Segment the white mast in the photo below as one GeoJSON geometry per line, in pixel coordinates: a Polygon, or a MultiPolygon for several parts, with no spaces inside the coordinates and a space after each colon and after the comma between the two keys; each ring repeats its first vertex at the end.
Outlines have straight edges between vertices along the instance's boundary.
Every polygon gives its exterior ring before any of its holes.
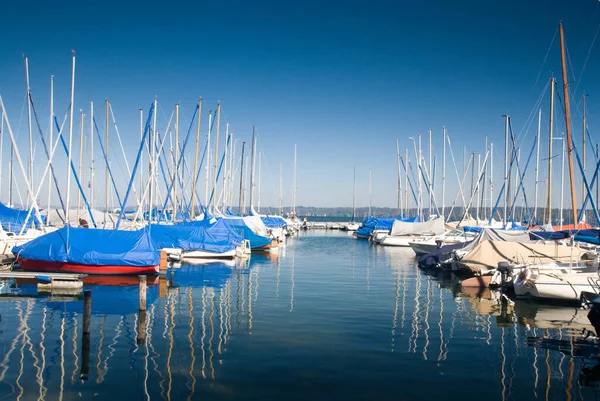
{"type": "Polygon", "coordinates": [[[493,217],[493,197],[494,193],[493,188],[493,143],[490,143],[490,176],[489,180],[490,192],[490,221],[493,217]]]}
{"type": "Polygon", "coordinates": [[[250,173],[250,185],[249,198],[250,214],[254,213],[254,198],[255,176],[256,150],[256,148],[255,125],[253,127],[252,142],[251,152],[250,173]]]}
{"type": "Polygon", "coordinates": [[[429,134],[429,162],[428,169],[430,173],[431,171],[431,175],[428,179],[429,191],[429,216],[433,215],[432,214],[433,196],[433,189],[432,184],[433,178],[433,169],[432,146],[432,132],[430,128],[428,132],[429,134]]]}
{"type": "Polygon", "coordinates": [[[355,216],[356,200],[356,165],[354,165],[353,172],[353,204],[352,221],[354,224],[355,220],[355,216]]]}
{"type": "MultiPolygon", "coordinates": [[[[143,122],[143,110],[140,106],[139,111],[140,135],[140,144],[142,143],[143,137],[143,129],[144,131],[143,122]]],[[[140,172],[139,177],[140,182],[139,185],[140,191],[144,191],[143,176],[143,168],[140,168],[140,172]]],[[[143,155],[144,151],[140,152],[140,156],[139,165],[143,167],[143,155]]],[[[141,198],[141,206],[143,212],[144,199],[142,198],[141,198]]]]}
{"type": "Polygon", "coordinates": [[[258,188],[257,186],[258,192],[257,209],[257,213],[260,213],[261,193],[261,152],[259,152],[258,155],[258,188]]]}
{"type": "Polygon", "coordinates": [[[224,146],[223,167],[224,168],[223,175],[223,191],[222,211],[224,212],[228,203],[228,195],[229,191],[228,186],[228,178],[229,170],[228,172],[229,159],[228,161],[230,143],[231,143],[229,128],[229,122],[227,122],[226,125],[225,142],[224,146]]]}
{"type": "Polygon", "coordinates": [[[369,172],[369,216],[372,216],[372,171],[370,167],[369,172]]]}
{"type": "Polygon", "coordinates": [[[408,171],[408,163],[409,153],[408,148],[405,148],[405,207],[407,216],[409,215],[410,211],[410,207],[409,188],[410,190],[408,171]]]}
{"type": "Polygon", "coordinates": [[[417,165],[418,187],[418,201],[419,217],[422,222],[423,219],[423,214],[422,183],[421,165],[422,159],[422,149],[421,134],[418,134],[418,146],[417,165]]]}
{"type": "Polygon", "coordinates": [[[104,223],[105,227],[108,221],[109,199],[109,100],[105,98],[105,158],[106,156],[105,164],[106,162],[105,171],[105,204],[104,223]]]}
{"type": "Polygon", "coordinates": [[[94,195],[94,178],[95,173],[94,168],[95,159],[94,152],[94,108],[92,100],[90,103],[90,166],[89,189],[90,199],[89,201],[90,205],[90,209],[93,209],[94,195]]]}
{"type": "Polygon", "coordinates": [[[564,132],[562,138],[559,138],[562,140],[561,171],[561,189],[560,212],[560,230],[562,230],[563,226],[563,219],[564,197],[564,176],[565,154],[565,145],[564,132]]]}
{"type": "Polygon", "coordinates": [[[174,174],[173,195],[173,199],[174,208],[172,216],[173,222],[176,218],[178,209],[177,196],[177,188],[179,177],[178,163],[179,161],[179,102],[175,106],[175,137],[174,164],[174,168],[173,170],[174,174]]]}
{"type": "Polygon", "coordinates": [[[214,168],[213,173],[213,183],[214,189],[213,187],[214,195],[213,200],[215,207],[217,204],[217,188],[218,184],[217,180],[219,159],[219,147],[220,125],[220,117],[221,111],[220,113],[221,107],[219,100],[217,104],[216,119],[216,123],[215,146],[214,168]]]}
{"type": "Polygon", "coordinates": [[[153,108],[153,118],[152,137],[150,141],[150,164],[148,181],[150,186],[149,191],[149,222],[152,222],[153,216],[153,195],[155,190],[154,175],[155,168],[156,146],[155,148],[156,140],[156,134],[157,112],[157,101],[155,98],[153,108]]]}
{"type": "Polygon", "coordinates": [[[442,215],[445,220],[445,191],[446,169],[446,128],[444,125],[443,130],[443,139],[442,170],[442,215]]]}
{"type": "MultiPolygon", "coordinates": [[[[29,181],[33,186],[33,163],[34,165],[33,156],[33,143],[32,132],[31,109],[31,95],[29,79],[28,58],[24,57],[26,77],[27,104],[28,123],[29,145],[29,164],[28,177],[29,181]]],[[[32,198],[31,201],[35,201],[32,198]]]]}
{"type": "Polygon", "coordinates": [[[509,190],[508,185],[508,164],[509,142],[509,131],[508,127],[509,116],[504,114],[505,122],[505,151],[504,174],[504,217],[504,225],[508,224],[507,223],[508,211],[508,194],[509,190]]]}
{"type": "Polygon", "coordinates": [[[552,181],[553,141],[553,130],[554,108],[554,100],[555,86],[556,80],[551,77],[550,107],[549,120],[549,138],[548,161],[548,188],[547,205],[548,207],[547,224],[552,224],[552,181]]]}
{"type": "MultiPolygon", "coordinates": [[[[49,129],[49,137],[50,147],[53,143],[53,128],[54,124],[53,120],[54,108],[54,75],[50,75],[50,106],[49,129]]],[[[48,175],[48,195],[47,200],[48,218],[49,216],[50,206],[51,202],[52,180],[52,175],[48,175]]],[[[49,217],[47,220],[47,226],[49,223],[49,217]]],[[[2,152],[0,147],[0,153],[2,152]]],[[[1,162],[0,164],[0,170],[1,168],[1,162]]]]}
{"type": "Polygon", "coordinates": [[[206,152],[205,153],[207,157],[205,168],[205,207],[208,212],[209,208],[209,187],[210,179],[209,175],[210,169],[210,157],[211,153],[210,144],[211,133],[212,115],[212,111],[209,111],[208,125],[207,138],[206,152]]]}
{"type": "Polygon", "coordinates": [[[541,129],[542,110],[540,107],[538,114],[538,119],[537,142],[536,164],[535,173],[535,183],[534,212],[533,216],[535,225],[537,219],[538,199],[538,195],[539,173],[540,149],[541,129]]]}
{"type": "MultiPolygon", "coordinates": [[[[79,158],[78,173],[80,182],[83,182],[82,175],[84,150],[83,145],[83,141],[84,133],[83,135],[84,120],[85,114],[84,116],[83,110],[80,109],[80,119],[79,142],[79,158]]],[[[81,203],[81,191],[78,191],[77,214],[77,219],[79,222],[81,203]]]]}
{"type": "Polygon", "coordinates": [[[294,161],[293,182],[293,186],[294,184],[293,191],[293,200],[292,211],[295,217],[296,213],[296,193],[297,181],[296,183],[297,175],[297,147],[295,143],[294,148],[294,161]]]}
{"type": "Polygon", "coordinates": [[[279,212],[280,216],[283,216],[283,192],[282,185],[283,187],[282,170],[282,163],[280,163],[280,170],[279,189],[279,212]]]}
{"type": "MultiPolygon", "coordinates": [[[[398,177],[397,196],[397,202],[398,214],[401,215],[402,213],[402,201],[401,168],[401,163],[400,159],[399,142],[398,137],[396,137],[397,160],[398,177]]],[[[354,165],[354,169],[355,171],[355,167],[354,165]]],[[[353,214],[354,216],[354,212],[353,210],[353,214]]]]}
{"type": "Polygon", "coordinates": [[[71,176],[72,175],[70,170],[72,158],[72,140],[73,120],[74,98],[75,72],[75,54],[73,50],[72,63],[71,90],[70,97],[69,120],[69,130],[68,153],[68,158],[66,170],[67,170],[67,180],[66,203],[66,213],[65,220],[67,225],[71,224],[69,218],[70,210],[70,198],[71,176]]]}

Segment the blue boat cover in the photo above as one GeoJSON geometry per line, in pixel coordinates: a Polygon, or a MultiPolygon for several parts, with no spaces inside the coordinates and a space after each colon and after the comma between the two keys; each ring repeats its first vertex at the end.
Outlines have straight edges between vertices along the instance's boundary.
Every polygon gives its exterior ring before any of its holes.
{"type": "Polygon", "coordinates": [[[163,225],[154,224],[150,226],[150,236],[156,249],[169,248],[176,248],[185,251],[192,251],[201,250],[210,252],[221,253],[230,251],[235,249],[240,242],[239,237],[232,232],[221,230],[213,230],[212,226],[190,225],[191,224],[163,225]]]}
{"type": "Polygon", "coordinates": [[[222,230],[228,233],[232,233],[239,236],[243,240],[249,240],[251,249],[261,248],[271,243],[271,239],[259,235],[253,232],[251,228],[247,226],[242,217],[228,217],[215,219],[215,218],[183,223],[185,225],[214,226],[210,229],[215,229],[222,230]]]}
{"type": "Polygon", "coordinates": [[[573,237],[575,241],[584,242],[599,245],[600,243],[600,230],[592,229],[585,230],[578,230],[546,231],[537,231],[529,233],[530,239],[535,240],[559,240],[568,238],[573,237]]]}
{"type": "Polygon", "coordinates": [[[461,249],[471,243],[473,241],[464,241],[466,242],[450,244],[441,247],[434,252],[421,256],[418,261],[419,266],[426,268],[429,268],[438,266],[448,262],[451,257],[452,252],[457,249],[461,249]]]}
{"type": "MultiPolygon", "coordinates": [[[[19,210],[11,208],[1,203],[0,204],[0,222],[5,230],[17,233],[19,232],[25,223],[28,212],[28,210],[19,210]]],[[[39,225],[39,220],[35,217],[35,213],[32,212],[29,219],[28,226],[35,222],[36,225],[39,225]]]]}
{"type": "Polygon", "coordinates": [[[360,238],[368,238],[373,230],[391,230],[394,221],[398,220],[406,222],[418,222],[419,220],[418,216],[410,218],[403,217],[397,218],[381,218],[369,217],[363,221],[362,225],[355,233],[356,236],[360,238]]]}
{"type": "Polygon", "coordinates": [[[261,216],[261,218],[266,227],[271,228],[277,228],[286,227],[287,223],[282,217],[278,216],[261,216]]]}
{"type": "Polygon", "coordinates": [[[22,258],[41,261],[70,263],[94,266],[104,266],[108,265],[121,266],[154,266],[159,264],[159,253],[152,243],[149,233],[146,229],[135,231],[111,230],[84,228],[78,228],[66,226],[56,231],[41,236],[25,244],[13,248],[12,252],[22,258]]]}

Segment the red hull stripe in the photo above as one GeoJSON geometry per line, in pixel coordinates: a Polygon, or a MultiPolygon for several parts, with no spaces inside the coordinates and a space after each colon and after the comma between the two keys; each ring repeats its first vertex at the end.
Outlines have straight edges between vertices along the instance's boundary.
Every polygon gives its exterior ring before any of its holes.
{"type": "Polygon", "coordinates": [[[70,263],[41,261],[19,258],[18,261],[19,265],[25,270],[47,272],[77,273],[88,274],[119,275],[148,274],[154,274],[159,272],[159,266],[142,266],[138,267],[134,266],[99,265],[86,265],[70,263]]]}

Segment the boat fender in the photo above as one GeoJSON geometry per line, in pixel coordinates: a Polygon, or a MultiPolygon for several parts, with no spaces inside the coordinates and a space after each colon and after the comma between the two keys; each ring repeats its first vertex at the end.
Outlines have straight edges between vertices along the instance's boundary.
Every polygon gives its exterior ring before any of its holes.
{"type": "Polygon", "coordinates": [[[527,268],[523,268],[515,278],[514,285],[523,285],[527,284],[531,276],[531,270],[527,268]]]}

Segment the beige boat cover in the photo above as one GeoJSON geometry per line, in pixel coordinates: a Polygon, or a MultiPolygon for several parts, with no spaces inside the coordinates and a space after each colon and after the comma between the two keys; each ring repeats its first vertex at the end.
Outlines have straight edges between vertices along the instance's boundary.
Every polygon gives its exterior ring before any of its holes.
{"type": "Polygon", "coordinates": [[[518,263],[545,263],[560,262],[565,263],[571,259],[578,260],[586,251],[576,247],[554,244],[514,242],[484,240],[476,246],[457,263],[457,268],[469,270],[474,273],[495,269],[499,262],[506,261],[518,263]]]}
{"type": "Polygon", "coordinates": [[[445,231],[445,227],[444,220],[441,216],[437,218],[423,222],[404,222],[399,220],[395,220],[390,231],[390,236],[413,235],[442,235],[445,231]]]}

